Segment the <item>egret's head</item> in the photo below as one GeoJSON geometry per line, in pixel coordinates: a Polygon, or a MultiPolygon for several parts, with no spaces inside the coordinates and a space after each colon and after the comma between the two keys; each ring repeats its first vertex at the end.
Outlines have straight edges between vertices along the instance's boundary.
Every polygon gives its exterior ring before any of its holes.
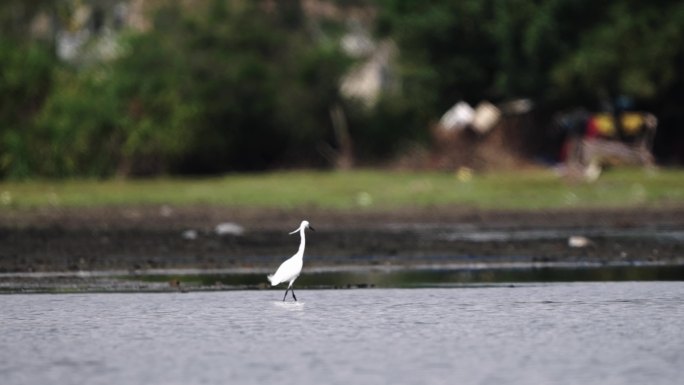
{"type": "Polygon", "coordinates": [[[301,230],[308,229],[315,231],[315,230],[310,224],[307,220],[303,220],[300,225],[300,227],[290,233],[291,234],[293,234],[301,230]]]}

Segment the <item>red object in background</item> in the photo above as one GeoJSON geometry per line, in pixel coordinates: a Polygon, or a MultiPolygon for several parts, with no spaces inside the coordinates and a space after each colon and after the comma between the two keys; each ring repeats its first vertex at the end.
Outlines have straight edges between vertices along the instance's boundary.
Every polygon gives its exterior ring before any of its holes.
{"type": "Polygon", "coordinates": [[[600,134],[596,118],[592,117],[588,119],[585,133],[585,137],[590,138],[595,138],[600,136],[600,134]]]}

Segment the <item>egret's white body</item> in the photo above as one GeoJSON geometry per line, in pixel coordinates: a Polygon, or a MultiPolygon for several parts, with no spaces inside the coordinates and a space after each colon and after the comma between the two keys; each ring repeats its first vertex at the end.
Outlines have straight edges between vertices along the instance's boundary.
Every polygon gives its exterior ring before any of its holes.
{"type": "Polygon", "coordinates": [[[292,287],[295,280],[297,279],[301,272],[303,264],[303,259],[305,248],[305,229],[309,229],[314,230],[307,220],[301,221],[301,223],[299,228],[289,234],[300,233],[300,245],[297,253],[282,263],[274,274],[266,276],[273,287],[284,282],[289,282],[283,301],[285,300],[288,291],[292,288],[292,294],[295,301],[297,300],[292,287]]]}

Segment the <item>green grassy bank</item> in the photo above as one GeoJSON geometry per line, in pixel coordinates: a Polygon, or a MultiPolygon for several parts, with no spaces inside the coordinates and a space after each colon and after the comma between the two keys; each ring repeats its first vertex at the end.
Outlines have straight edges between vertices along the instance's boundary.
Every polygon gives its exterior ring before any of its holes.
{"type": "Polygon", "coordinates": [[[640,169],[607,171],[598,181],[591,183],[568,182],[549,170],[478,174],[435,172],[396,172],[377,170],[362,170],[347,172],[290,171],[258,174],[237,174],[220,177],[193,179],[166,178],[139,180],[109,180],[105,181],[85,180],[11,182],[0,182],[0,210],[53,207],[83,207],[129,205],[214,205],[259,208],[291,208],[314,207],[325,209],[349,209],[356,208],[386,210],[401,207],[418,207],[460,206],[487,209],[526,209],[582,207],[620,207],[684,205],[684,170],[672,170],[666,169],[648,173],[640,169]]]}

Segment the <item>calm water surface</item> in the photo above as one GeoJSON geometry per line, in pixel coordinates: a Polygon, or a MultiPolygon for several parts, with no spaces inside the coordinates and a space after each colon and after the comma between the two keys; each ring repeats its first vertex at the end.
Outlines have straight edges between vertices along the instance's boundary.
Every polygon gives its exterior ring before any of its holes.
{"type": "Polygon", "coordinates": [[[679,282],[615,282],[611,283],[574,283],[434,289],[300,290],[296,292],[300,303],[281,303],[282,291],[252,291],[134,294],[0,295],[0,382],[5,385],[24,384],[378,384],[681,384],[684,365],[684,284],[679,282]]]}

